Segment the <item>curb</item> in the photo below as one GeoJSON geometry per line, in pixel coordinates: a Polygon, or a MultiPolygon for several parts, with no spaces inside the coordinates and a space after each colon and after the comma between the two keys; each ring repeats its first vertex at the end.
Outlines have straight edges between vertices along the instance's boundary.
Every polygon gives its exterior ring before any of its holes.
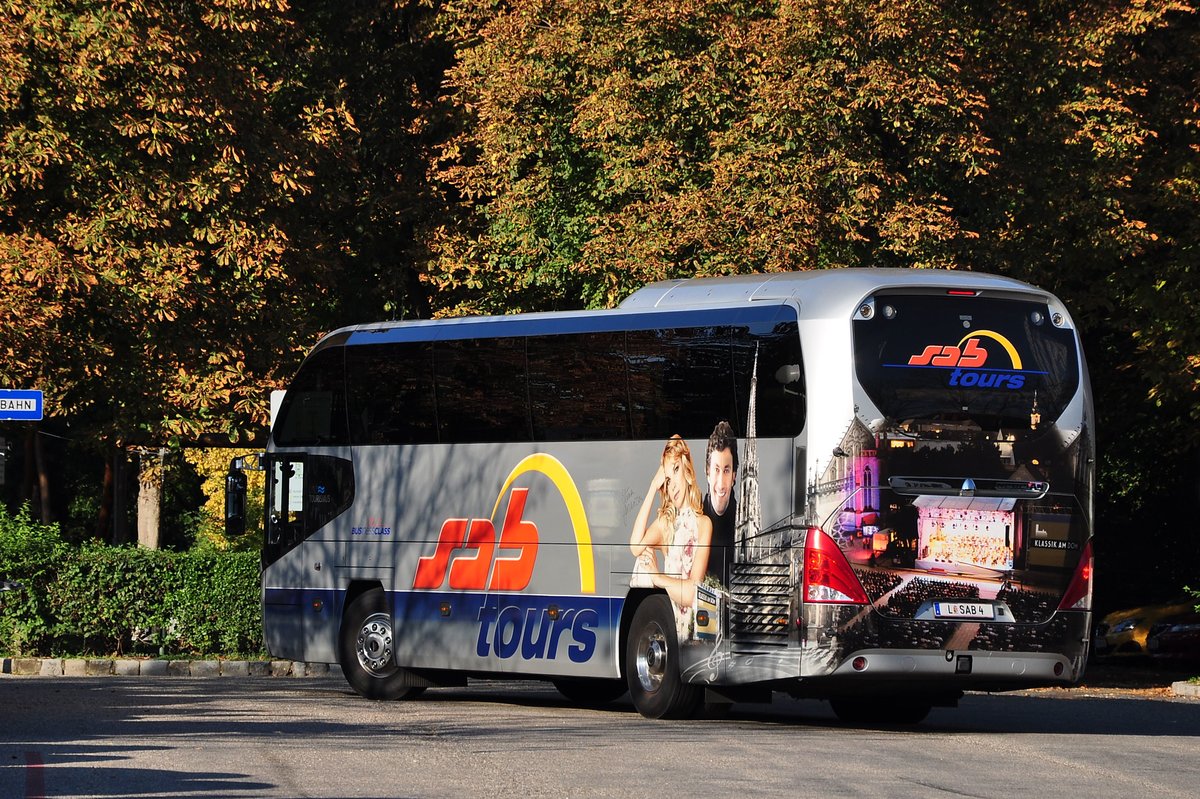
{"type": "Polygon", "coordinates": [[[1182,681],[1173,683],[1171,687],[1173,694],[1181,697],[1200,698],[1200,684],[1182,681]]]}
{"type": "Polygon", "coordinates": [[[98,677],[103,676],[126,677],[186,677],[201,678],[224,677],[342,677],[340,665],[286,661],[178,660],[144,659],[99,659],[11,658],[0,658],[0,674],[31,677],[98,677]]]}

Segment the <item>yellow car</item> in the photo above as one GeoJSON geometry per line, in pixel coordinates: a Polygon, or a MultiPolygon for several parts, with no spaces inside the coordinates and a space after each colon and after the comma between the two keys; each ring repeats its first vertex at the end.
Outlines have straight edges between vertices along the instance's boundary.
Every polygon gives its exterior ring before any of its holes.
{"type": "Polygon", "coordinates": [[[1170,603],[1150,605],[1108,613],[1095,627],[1093,634],[1093,655],[1100,658],[1142,656],[1149,655],[1146,644],[1151,627],[1167,618],[1195,612],[1196,599],[1182,598],[1170,603]]]}

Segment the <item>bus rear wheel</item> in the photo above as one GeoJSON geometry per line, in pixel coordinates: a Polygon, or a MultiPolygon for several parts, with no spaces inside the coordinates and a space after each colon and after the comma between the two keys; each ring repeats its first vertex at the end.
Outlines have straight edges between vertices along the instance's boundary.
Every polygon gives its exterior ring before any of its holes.
{"type": "Polygon", "coordinates": [[[424,687],[413,685],[411,676],[395,664],[394,633],[392,617],[384,592],[377,588],[360,595],[346,608],[339,639],[339,658],[345,678],[354,690],[366,698],[380,700],[395,700],[411,698],[423,693],[424,687]]]}
{"type": "Polygon", "coordinates": [[[673,608],[667,595],[656,594],[646,598],[637,608],[629,632],[626,649],[626,674],[629,691],[635,707],[644,717],[656,719],[690,717],[700,706],[701,694],[697,687],[682,681],[679,669],[679,652],[673,608]]]}

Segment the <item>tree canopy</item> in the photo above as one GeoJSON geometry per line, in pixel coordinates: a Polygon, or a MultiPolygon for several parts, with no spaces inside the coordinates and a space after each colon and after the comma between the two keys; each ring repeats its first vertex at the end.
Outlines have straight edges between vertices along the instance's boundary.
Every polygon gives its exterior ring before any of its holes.
{"type": "Polygon", "coordinates": [[[323,333],[343,323],[383,318],[611,306],[648,281],[671,277],[856,266],[975,269],[1011,275],[1051,289],[1066,300],[1081,325],[1097,391],[1106,493],[1130,512],[1200,452],[1200,328],[1192,322],[1200,290],[1197,262],[1200,146],[1200,31],[1195,0],[946,0],[677,0],[651,7],[628,0],[405,0],[328,3],[288,0],[118,1],[5,0],[0,15],[0,313],[22,324],[0,327],[0,384],[46,390],[49,412],[99,441],[157,442],[262,428],[269,388],[281,387],[305,350],[323,333]]]}
{"type": "Polygon", "coordinates": [[[279,66],[295,32],[275,2],[229,2],[200,7],[168,3],[5,3],[0,20],[0,226],[4,316],[25,322],[4,332],[3,382],[43,387],[54,414],[89,420],[98,435],[125,442],[192,434],[207,428],[234,431],[262,409],[262,379],[275,377],[283,354],[303,343],[275,327],[300,298],[291,256],[297,243],[287,217],[294,202],[313,190],[311,167],[331,126],[326,109],[294,107],[290,126],[281,117],[294,81],[279,66]],[[247,347],[259,335],[274,338],[268,347],[247,347]]]}

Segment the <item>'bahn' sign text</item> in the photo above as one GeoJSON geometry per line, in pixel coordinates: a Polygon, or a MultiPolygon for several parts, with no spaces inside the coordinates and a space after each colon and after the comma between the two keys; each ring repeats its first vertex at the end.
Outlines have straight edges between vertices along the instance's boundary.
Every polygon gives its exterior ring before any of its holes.
{"type": "Polygon", "coordinates": [[[43,419],[43,392],[39,390],[20,390],[0,389],[0,420],[13,420],[36,421],[43,419]]]}

